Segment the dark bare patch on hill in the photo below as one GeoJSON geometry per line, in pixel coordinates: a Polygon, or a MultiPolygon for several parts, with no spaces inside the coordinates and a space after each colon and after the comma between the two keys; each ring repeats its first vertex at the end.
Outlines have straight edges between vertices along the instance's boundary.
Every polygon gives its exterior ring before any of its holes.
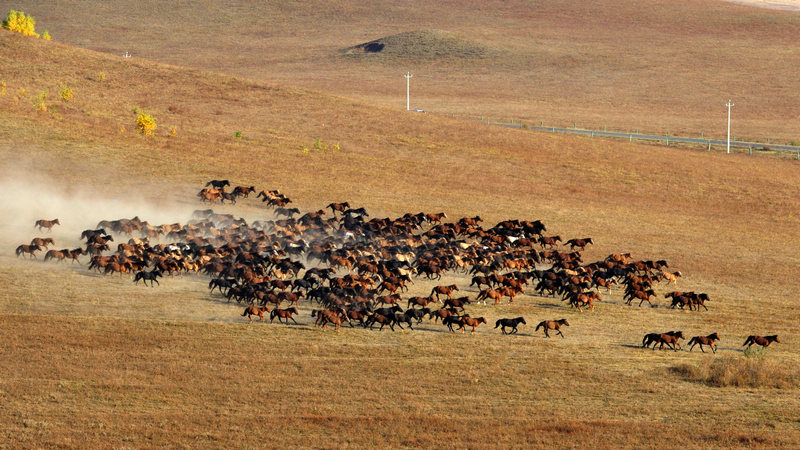
{"type": "Polygon", "coordinates": [[[406,32],[384,37],[344,49],[340,52],[349,57],[423,59],[478,59],[495,58],[501,55],[501,51],[471,40],[459,34],[435,29],[426,29],[406,32]]]}

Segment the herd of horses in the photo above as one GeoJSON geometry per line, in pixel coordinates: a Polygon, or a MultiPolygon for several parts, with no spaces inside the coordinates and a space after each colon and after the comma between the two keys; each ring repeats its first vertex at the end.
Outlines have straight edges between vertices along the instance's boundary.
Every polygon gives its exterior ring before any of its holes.
{"type": "MultiPolygon", "coordinates": [[[[265,314],[285,324],[294,323],[301,301],[309,304],[315,326],[339,328],[343,324],[368,328],[411,329],[426,319],[445,325],[450,331],[475,332],[479,325],[487,323],[486,317],[471,317],[466,309],[478,305],[510,303],[521,294],[558,298],[577,312],[592,311],[602,299],[601,288],[606,294],[619,285],[626,305],[652,303],[659,283],[676,284],[682,272],[669,270],[666,260],[640,260],[627,253],[613,253],[600,260],[584,263],[582,251],[594,242],[590,237],[564,240],[559,235],[546,235],[547,227],[540,221],[509,219],[485,228],[479,215],[446,222],[446,213],[408,213],[396,218],[371,218],[364,208],[352,208],[349,202],[329,203],[326,208],[301,214],[300,209],[285,207],[292,201],[277,190],[261,190],[255,197],[272,209],[274,219],[250,222],[229,214],[219,214],[210,209],[195,211],[188,223],[153,225],[138,218],[103,221],[81,233],[86,247],[55,250],[52,238],[37,238],[16,248],[16,254],[36,258],[36,252],[46,251],[44,260],[79,262],[80,255],[89,255],[89,269],[106,274],[128,275],[150,287],[160,285],[159,278],[193,272],[210,276],[209,293],[245,306],[243,317],[264,319],[265,314]],[[477,294],[456,296],[464,292],[457,284],[434,285],[427,296],[402,297],[416,281],[439,281],[445,273],[468,277],[477,294]],[[114,246],[114,236],[130,238],[114,246]]],[[[198,194],[202,202],[234,202],[257,191],[253,186],[236,186],[228,194],[229,180],[211,180],[198,194]]],[[[707,311],[708,294],[673,290],[663,296],[671,301],[669,308],[707,311]]],[[[680,350],[681,331],[645,335],[643,347],[680,350]]],[[[553,333],[564,338],[563,327],[570,326],[566,319],[540,321],[533,331],[543,330],[546,339],[553,333]]],[[[504,334],[517,334],[519,326],[528,324],[523,317],[497,319],[495,326],[504,334]]],[[[695,336],[688,344],[716,351],[717,333],[707,336],[695,336]]],[[[780,342],[776,336],[753,337],[746,345],[780,342]]],[[[36,221],[40,231],[61,224],[56,219],[36,221]]]]}

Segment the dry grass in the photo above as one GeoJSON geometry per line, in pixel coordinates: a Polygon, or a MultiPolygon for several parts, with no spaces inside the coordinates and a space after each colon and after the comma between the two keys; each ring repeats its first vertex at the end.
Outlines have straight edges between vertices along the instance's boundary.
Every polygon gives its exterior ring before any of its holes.
{"type": "Polygon", "coordinates": [[[702,360],[697,364],[684,364],[673,367],[673,371],[689,380],[701,382],[710,386],[721,387],[729,386],[759,388],[773,388],[786,389],[797,388],[800,376],[795,367],[787,367],[781,364],[777,364],[765,356],[766,352],[752,352],[746,351],[744,356],[716,358],[709,358],[702,360]]]}
{"type": "Polygon", "coordinates": [[[188,10],[184,5],[166,2],[135,10],[114,2],[83,2],[96,19],[90,23],[62,19],[75,14],[73,5],[22,1],[14,4],[36,17],[40,26],[48,26],[56,40],[120,56],[128,50],[137,57],[327,91],[395,108],[404,107],[404,74],[409,70],[415,74],[412,90],[414,106],[445,115],[455,114],[543,122],[555,126],[578,126],[682,135],[725,137],[725,103],[730,97],[735,102],[733,135],[743,139],[800,140],[797,129],[800,112],[796,108],[798,49],[800,14],[748,7],[715,0],[649,1],[645,9],[636,0],[579,2],[564,0],[542,2],[488,0],[479,6],[460,0],[437,2],[410,1],[401,6],[386,0],[364,3],[340,0],[309,7],[305,4],[241,2],[223,5],[212,2],[188,10]],[[415,38],[398,44],[413,57],[388,51],[356,62],[339,51],[370,41],[399,35],[415,38]],[[426,45],[424,30],[436,30],[459,37],[446,45],[426,45]],[[481,60],[463,48],[489,50],[495,57],[481,60]],[[432,57],[449,51],[460,57],[432,57]],[[428,47],[430,54],[414,52],[428,47]]]}
{"type": "MultiPolygon", "coordinates": [[[[728,385],[718,390],[669,369],[708,364],[701,353],[642,350],[637,346],[644,332],[681,329],[688,335],[720,332],[720,368],[748,334],[780,334],[782,339],[763,360],[781,374],[800,360],[791,338],[799,332],[794,298],[800,178],[796,162],[505,130],[428,115],[417,115],[318,92],[100,54],[0,33],[8,95],[0,98],[0,186],[9,194],[0,204],[0,277],[4,284],[0,299],[0,401],[0,441],[11,447],[72,446],[359,446],[581,446],[794,447],[799,441],[797,384],[768,389],[728,385]],[[523,295],[512,305],[472,306],[469,313],[489,320],[524,315],[530,324],[511,338],[483,325],[474,336],[448,333],[428,322],[417,331],[396,333],[346,329],[338,333],[314,329],[305,304],[297,326],[247,324],[239,307],[207,293],[206,278],[191,274],[164,280],[159,288],[135,287],[127,277],[103,277],[78,267],[15,259],[10,250],[38,234],[31,226],[36,219],[61,216],[63,225],[52,232],[60,247],[76,245],[79,232],[100,220],[136,216],[155,222],[185,221],[198,205],[193,194],[211,178],[229,178],[235,184],[282,189],[305,211],[336,200],[366,207],[374,217],[397,216],[409,211],[445,212],[453,219],[480,214],[489,225],[506,218],[543,219],[550,231],[566,238],[592,236],[597,244],[584,252],[587,262],[624,250],[644,259],[664,258],[684,274],[677,289],[708,292],[709,313],[664,309],[663,293],[674,288],[659,286],[658,308],[627,307],[616,289],[593,312],[577,313],[556,299],[523,295]],[[39,114],[30,102],[35,92],[64,83],[80,95],[39,114]],[[175,124],[181,132],[147,139],[132,132],[136,105],[154,114],[162,131],[175,124]],[[567,339],[546,339],[532,331],[537,320],[568,317],[567,339]],[[342,145],[339,151],[300,152],[317,139],[342,145]]],[[[219,209],[254,220],[273,217],[258,201],[252,199],[219,209]]],[[[427,295],[433,283],[419,280],[408,295],[427,295]]],[[[470,284],[462,274],[450,274],[441,283],[470,284]]],[[[65,34],[48,25],[56,39],[65,34]]]]}

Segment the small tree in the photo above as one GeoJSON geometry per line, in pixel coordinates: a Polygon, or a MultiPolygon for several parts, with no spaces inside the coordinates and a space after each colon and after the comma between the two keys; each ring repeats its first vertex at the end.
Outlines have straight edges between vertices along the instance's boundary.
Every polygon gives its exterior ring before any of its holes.
{"type": "Polygon", "coordinates": [[[27,36],[34,36],[38,38],[40,36],[35,31],[35,20],[32,16],[28,15],[21,11],[11,9],[2,25],[5,28],[11,31],[20,33],[27,36]]]}

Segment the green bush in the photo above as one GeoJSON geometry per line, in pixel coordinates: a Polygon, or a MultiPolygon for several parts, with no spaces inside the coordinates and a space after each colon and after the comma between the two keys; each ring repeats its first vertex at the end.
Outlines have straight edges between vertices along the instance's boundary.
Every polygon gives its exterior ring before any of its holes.
{"type": "Polygon", "coordinates": [[[35,19],[21,11],[11,9],[6,18],[2,23],[2,27],[11,31],[20,33],[27,36],[34,36],[38,38],[40,36],[35,31],[35,19]]]}
{"type": "Polygon", "coordinates": [[[73,98],[73,92],[71,88],[69,86],[62,84],[61,86],[60,84],[60,89],[59,94],[63,101],[67,102],[73,98]]]}
{"type": "Polygon", "coordinates": [[[46,112],[47,110],[46,102],[47,98],[47,91],[38,91],[33,103],[35,108],[39,111],[46,112]]]}

